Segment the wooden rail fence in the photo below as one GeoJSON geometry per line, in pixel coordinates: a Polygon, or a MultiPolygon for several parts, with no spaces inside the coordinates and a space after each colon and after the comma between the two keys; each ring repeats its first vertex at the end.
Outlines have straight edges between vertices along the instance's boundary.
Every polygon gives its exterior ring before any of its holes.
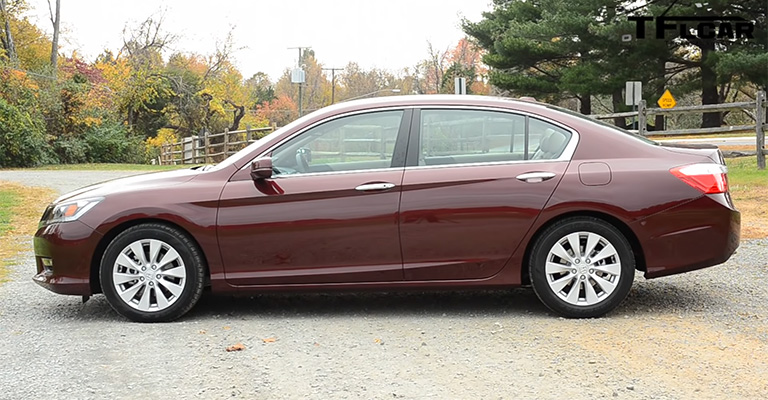
{"type": "Polygon", "coordinates": [[[159,159],[159,164],[164,165],[189,164],[206,164],[219,162],[257,140],[259,138],[274,131],[276,126],[261,128],[249,128],[244,130],[230,131],[226,130],[222,133],[212,134],[206,132],[201,136],[195,136],[183,138],[178,142],[162,144],[159,159]]]}
{"type": "MultiPolygon", "coordinates": [[[[765,133],[768,128],[768,102],[765,91],[758,91],[755,101],[706,105],[677,107],[669,109],[648,108],[644,99],[640,103],[637,111],[594,115],[589,116],[599,120],[606,119],[636,117],[638,126],[637,133],[646,136],[660,136],[725,133],[754,130],[756,134],[756,152],[758,169],[765,169],[766,163],[765,157],[768,152],[765,148],[765,133]],[[646,127],[649,117],[657,115],[716,112],[717,111],[741,110],[754,118],[756,124],[723,127],[683,129],[648,131],[646,127]]],[[[257,128],[212,134],[206,133],[202,136],[187,137],[178,142],[161,145],[160,165],[216,163],[238,151],[267,133],[274,131],[276,126],[262,128],[257,128]]]]}
{"type": "Polygon", "coordinates": [[[758,169],[765,169],[766,165],[765,156],[768,152],[765,148],[765,133],[768,129],[767,112],[768,103],[765,91],[757,91],[756,100],[751,102],[744,102],[691,106],[676,107],[670,109],[648,108],[645,100],[641,100],[637,111],[594,115],[589,116],[596,119],[607,119],[633,117],[637,118],[638,133],[644,136],[662,136],[725,133],[744,131],[756,131],[756,150],[758,169]],[[648,131],[646,128],[649,117],[655,115],[663,115],[693,113],[703,113],[719,111],[729,111],[736,110],[745,112],[754,118],[756,124],[718,127],[710,128],[702,128],[648,131]]]}

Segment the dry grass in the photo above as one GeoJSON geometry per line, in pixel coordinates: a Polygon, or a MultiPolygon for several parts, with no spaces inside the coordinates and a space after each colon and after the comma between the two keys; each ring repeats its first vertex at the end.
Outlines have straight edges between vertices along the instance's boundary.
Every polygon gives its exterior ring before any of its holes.
{"type": "Polygon", "coordinates": [[[741,213],[741,239],[752,239],[768,237],[768,187],[764,186],[754,186],[736,185],[731,187],[731,193],[736,207],[741,213]]]}
{"type": "Polygon", "coordinates": [[[753,143],[753,145],[725,145],[717,146],[723,151],[750,151],[754,152],[756,151],[756,147],[753,143]]]}
{"type": "Polygon", "coordinates": [[[7,273],[7,266],[14,262],[20,253],[29,249],[28,239],[34,235],[40,217],[44,209],[56,196],[56,192],[50,189],[23,186],[18,184],[0,181],[0,191],[14,200],[11,204],[5,203],[3,207],[6,215],[10,216],[5,227],[0,234],[0,281],[4,280],[7,273]]]}
{"type": "Polygon", "coordinates": [[[745,239],[751,239],[768,237],[768,170],[758,170],[756,164],[756,156],[725,159],[729,169],[728,175],[730,191],[736,207],[741,213],[741,237],[745,239]]]}

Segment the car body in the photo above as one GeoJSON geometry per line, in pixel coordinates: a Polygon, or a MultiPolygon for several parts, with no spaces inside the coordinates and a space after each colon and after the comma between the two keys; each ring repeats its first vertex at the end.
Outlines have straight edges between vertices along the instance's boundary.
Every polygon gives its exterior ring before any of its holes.
{"type": "Polygon", "coordinates": [[[688,148],[664,146],[563,109],[538,102],[479,96],[399,96],[342,103],[316,111],[263,138],[215,166],[135,176],[91,186],[62,196],[47,208],[34,239],[37,269],[34,281],[56,293],[85,296],[104,292],[115,310],[136,321],[162,321],[177,318],[193,306],[205,286],[216,292],[412,288],[416,289],[501,288],[532,284],[544,304],[570,318],[599,316],[617,307],[630,289],[635,268],[649,279],[715,265],[726,261],[738,246],[740,218],[728,193],[725,163],[717,148],[688,148]]]}

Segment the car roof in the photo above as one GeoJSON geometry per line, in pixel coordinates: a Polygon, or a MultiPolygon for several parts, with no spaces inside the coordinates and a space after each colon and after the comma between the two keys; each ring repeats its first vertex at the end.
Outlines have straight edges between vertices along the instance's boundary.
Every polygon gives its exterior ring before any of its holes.
{"type": "Polygon", "coordinates": [[[363,108],[389,106],[403,106],[438,105],[462,105],[499,106],[507,108],[516,104],[544,104],[533,101],[493,96],[469,95],[430,94],[419,94],[415,95],[402,95],[388,96],[356,100],[338,103],[332,107],[356,107],[363,108]]]}

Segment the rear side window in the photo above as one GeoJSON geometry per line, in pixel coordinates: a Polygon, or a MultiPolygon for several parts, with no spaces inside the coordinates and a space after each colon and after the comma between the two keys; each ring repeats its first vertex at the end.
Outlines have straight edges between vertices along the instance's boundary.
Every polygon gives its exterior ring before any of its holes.
{"type": "Polygon", "coordinates": [[[556,159],[562,154],[570,139],[571,133],[544,121],[518,114],[494,111],[476,110],[435,109],[421,111],[419,165],[435,165],[513,161],[534,159],[539,160],[556,159]]]}

